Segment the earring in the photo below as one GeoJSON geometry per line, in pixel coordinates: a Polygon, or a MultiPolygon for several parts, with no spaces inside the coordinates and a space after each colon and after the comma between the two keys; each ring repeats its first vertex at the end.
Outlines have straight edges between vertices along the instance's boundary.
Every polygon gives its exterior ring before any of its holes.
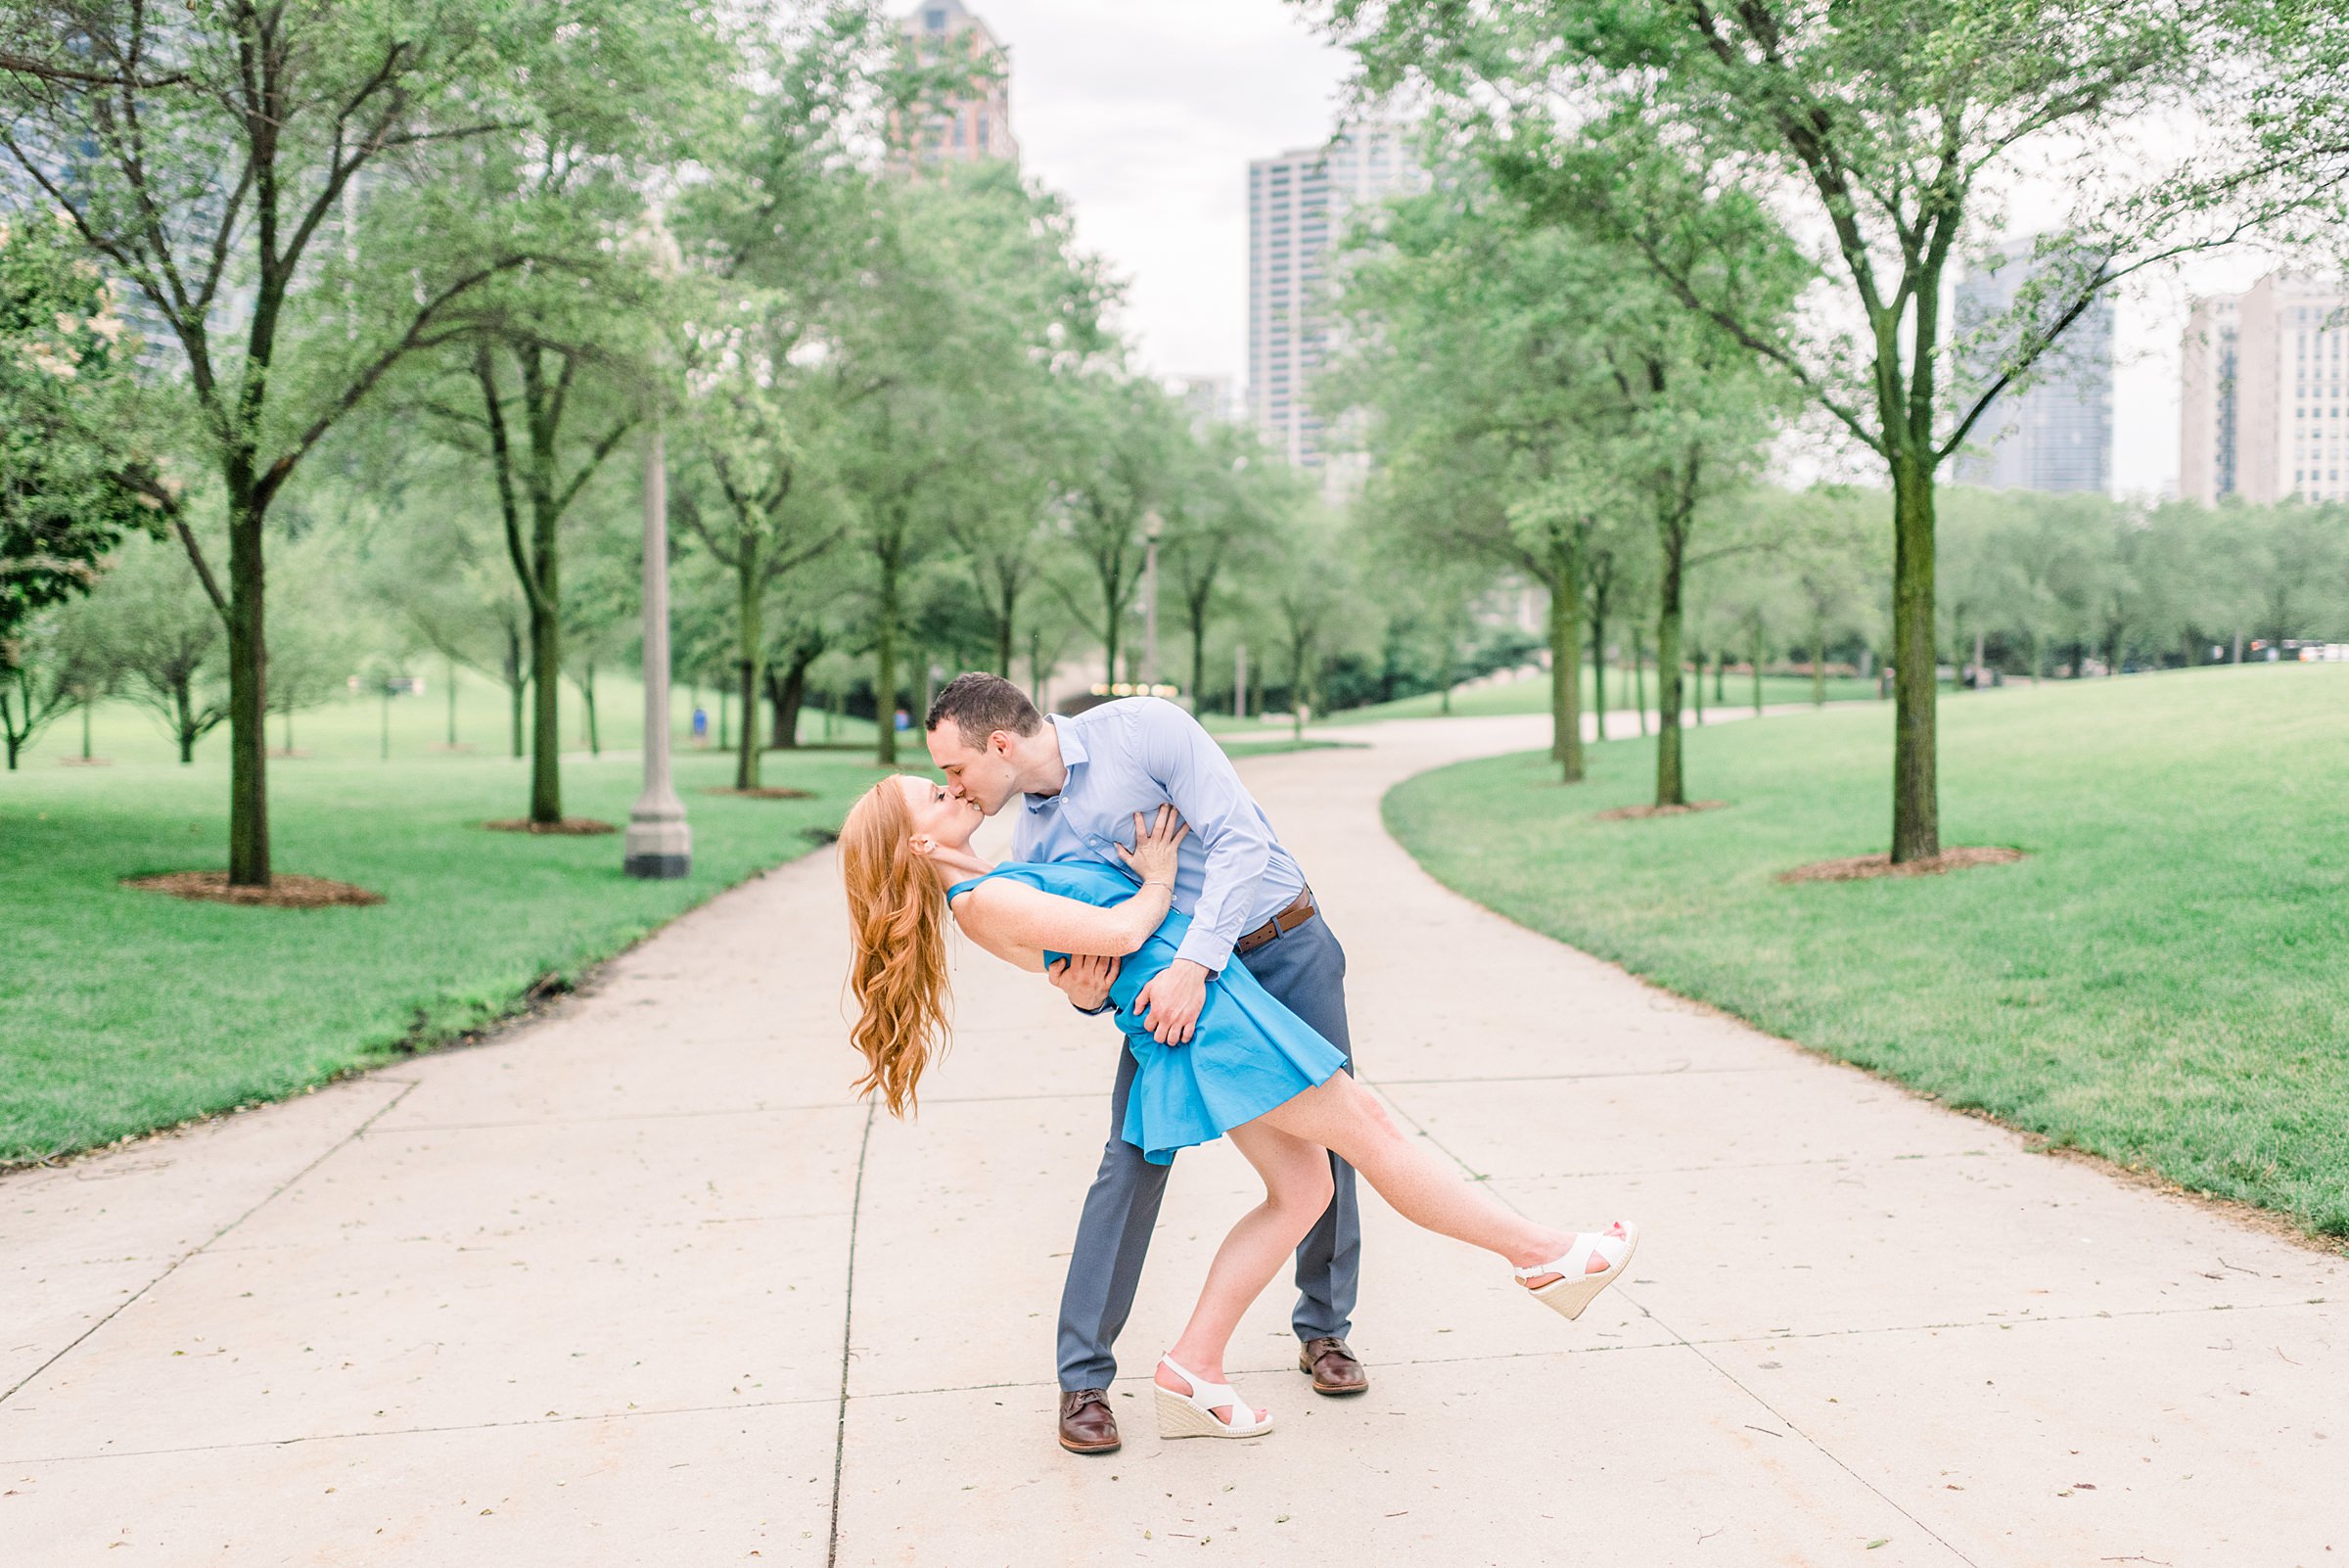
{"type": "Polygon", "coordinates": [[[910,841],[913,852],[918,855],[928,857],[936,848],[935,840],[927,835],[916,835],[910,841]]]}

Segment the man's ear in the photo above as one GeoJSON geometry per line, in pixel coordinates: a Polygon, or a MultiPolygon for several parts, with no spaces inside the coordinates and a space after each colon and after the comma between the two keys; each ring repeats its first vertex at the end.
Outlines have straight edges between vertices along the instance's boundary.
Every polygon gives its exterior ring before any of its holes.
{"type": "Polygon", "coordinates": [[[1007,731],[997,730],[989,735],[989,749],[999,757],[1008,759],[1014,748],[1017,738],[1007,731]]]}

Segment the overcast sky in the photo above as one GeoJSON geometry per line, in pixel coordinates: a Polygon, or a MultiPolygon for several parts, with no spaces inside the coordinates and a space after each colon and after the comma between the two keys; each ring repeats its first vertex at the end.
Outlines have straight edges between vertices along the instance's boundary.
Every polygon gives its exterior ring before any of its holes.
{"type": "MultiPolygon", "coordinates": [[[[1248,160],[1324,141],[1340,115],[1349,61],[1309,30],[1296,8],[1270,0],[966,0],[1011,51],[1011,115],[1026,168],[1071,202],[1082,245],[1106,257],[1128,287],[1126,322],[1150,369],[1163,373],[1215,373],[1242,380],[1245,370],[1246,248],[1245,178],[1248,160]]],[[[2165,280],[2120,300],[2117,317],[2114,480],[2121,492],[2161,492],[2177,480],[2179,346],[2188,286],[2165,280]]],[[[2191,280],[2197,289],[2248,287],[2263,267],[2246,259],[2204,267],[2191,280]]]]}

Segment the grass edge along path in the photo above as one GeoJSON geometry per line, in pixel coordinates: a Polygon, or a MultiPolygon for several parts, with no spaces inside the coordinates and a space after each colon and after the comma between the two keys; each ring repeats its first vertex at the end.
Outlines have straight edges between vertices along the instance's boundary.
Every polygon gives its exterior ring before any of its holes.
{"type": "Polygon", "coordinates": [[[1784,886],[1778,872],[1881,847],[1888,811],[1889,720],[1879,708],[1800,715],[1690,734],[1691,788],[1729,800],[1729,808],[1666,819],[1598,822],[1598,812],[1647,798],[1653,744],[1594,747],[1589,784],[1558,786],[1541,754],[1471,761],[1405,779],[1381,804],[1387,829],[1438,881],[1508,918],[1801,1046],[1891,1079],[1927,1097],[2204,1196],[2257,1205],[2330,1245],[2349,1233],[2349,823],[2336,805],[2349,765],[2349,669],[2290,667],[2144,676],[1948,699],[1941,704],[1944,843],[2017,847],[2026,859],[1927,877],[1784,886]]]}
{"type": "MultiPolygon", "coordinates": [[[[807,801],[744,801],[700,793],[731,779],[729,758],[691,753],[677,758],[677,780],[695,835],[693,874],[677,881],[640,881],[622,874],[622,838],[491,834],[481,823],[512,811],[524,765],[505,760],[456,759],[394,764],[314,762],[272,779],[280,868],[345,879],[388,898],[376,906],[283,910],[186,900],[121,885],[126,878],[220,865],[220,769],[163,764],[25,773],[0,783],[0,903],[13,916],[16,963],[0,985],[0,1170],[44,1162],[305,1092],[340,1079],[483,1035],[530,1011],[714,896],[816,849],[808,829],[832,829],[880,770],[861,760],[830,755],[770,754],[769,779],[810,788],[807,801]]],[[[624,823],[641,779],[630,759],[565,764],[567,807],[624,823]]]]}

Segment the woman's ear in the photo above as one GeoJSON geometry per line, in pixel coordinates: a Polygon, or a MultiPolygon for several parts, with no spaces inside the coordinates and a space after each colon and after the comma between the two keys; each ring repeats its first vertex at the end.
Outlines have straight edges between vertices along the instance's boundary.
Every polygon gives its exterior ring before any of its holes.
{"type": "Polygon", "coordinates": [[[925,834],[916,834],[910,840],[910,847],[915,854],[922,857],[929,857],[936,850],[936,841],[932,836],[925,834]]]}

